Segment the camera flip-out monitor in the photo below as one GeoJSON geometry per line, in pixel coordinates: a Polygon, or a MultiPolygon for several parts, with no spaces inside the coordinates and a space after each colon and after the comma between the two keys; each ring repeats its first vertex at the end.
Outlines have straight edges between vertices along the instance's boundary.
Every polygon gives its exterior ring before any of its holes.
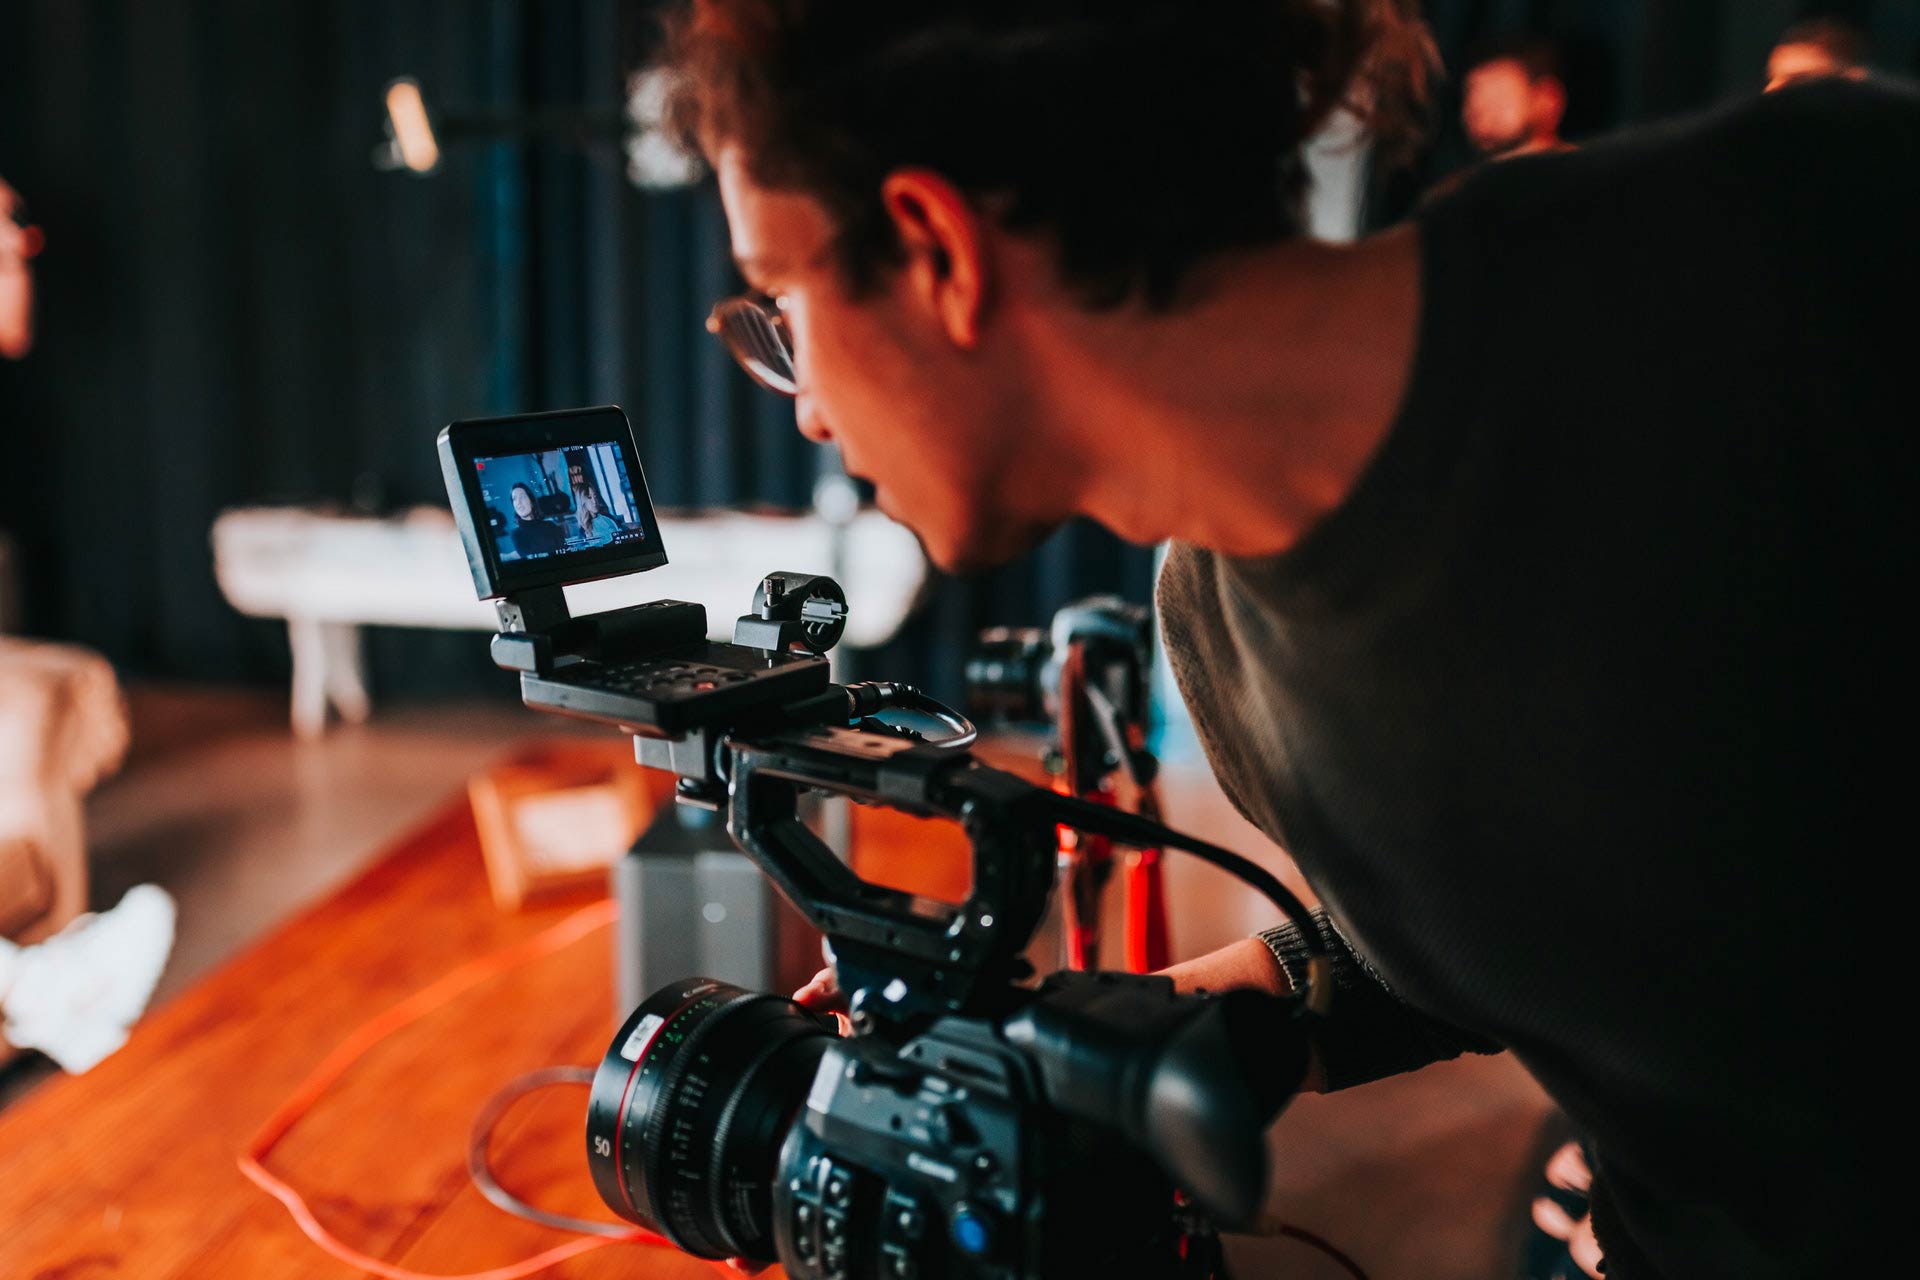
{"type": "Polygon", "coordinates": [[[638,734],[672,738],[821,693],[830,681],[824,653],[844,628],[845,598],[837,584],[813,574],[774,573],[764,578],[751,614],[736,623],[734,645],[709,641],[705,607],[696,603],[662,600],[574,617],[562,591],[569,584],[633,574],[668,562],[629,424],[620,408],[606,407],[453,422],[437,438],[443,474],[478,596],[493,600],[502,625],[491,646],[496,664],[522,673],[522,696],[529,706],[621,725],[638,734]]]}
{"type": "Polygon", "coordinates": [[[620,575],[661,566],[667,560],[630,425],[620,408],[609,406],[498,419],[455,422],[441,431],[437,444],[448,491],[466,498],[452,504],[479,596],[494,599],[519,591],[620,575]]]}

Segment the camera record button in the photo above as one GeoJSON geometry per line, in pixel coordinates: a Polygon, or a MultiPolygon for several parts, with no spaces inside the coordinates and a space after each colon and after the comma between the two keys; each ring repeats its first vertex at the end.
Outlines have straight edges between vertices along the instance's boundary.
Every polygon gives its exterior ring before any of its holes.
{"type": "Polygon", "coordinates": [[[950,1225],[950,1235],[954,1246],[966,1255],[977,1257],[990,1253],[994,1244],[994,1234],[991,1220],[986,1213],[970,1205],[962,1204],[955,1210],[950,1225]]]}

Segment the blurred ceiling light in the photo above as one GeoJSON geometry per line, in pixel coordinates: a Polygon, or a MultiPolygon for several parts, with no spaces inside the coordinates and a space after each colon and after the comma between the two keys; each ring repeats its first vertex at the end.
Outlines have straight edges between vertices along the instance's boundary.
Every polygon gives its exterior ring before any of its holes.
{"type": "Polygon", "coordinates": [[[694,185],[705,173],[702,159],[663,129],[671,73],[658,68],[635,73],[628,81],[627,115],[633,127],[626,140],[628,180],[641,189],[664,190],[694,185]]]}
{"type": "Polygon", "coordinates": [[[431,173],[439,165],[440,151],[418,82],[410,78],[400,78],[392,82],[386,90],[387,128],[390,137],[389,152],[390,167],[403,167],[419,174],[431,173]]]}
{"type": "Polygon", "coordinates": [[[419,81],[407,75],[389,83],[385,95],[387,141],[373,152],[376,168],[430,174],[438,169],[444,149],[470,142],[498,144],[538,139],[578,148],[604,163],[625,161],[626,176],[637,188],[662,190],[692,185],[704,175],[704,166],[662,128],[667,83],[658,72],[641,72],[630,79],[625,107],[595,108],[578,105],[502,111],[429,110],[419,81]]]}

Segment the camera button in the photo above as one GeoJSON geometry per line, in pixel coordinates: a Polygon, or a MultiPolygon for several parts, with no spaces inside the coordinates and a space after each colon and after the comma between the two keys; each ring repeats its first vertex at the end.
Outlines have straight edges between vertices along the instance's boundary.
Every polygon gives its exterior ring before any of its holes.
{"type": "Polygon", "coordinates": [[[950,1226],[950,1236],[955,1247],[965,1254],[976,1257],[982,1256],[993,1250],[994,1234],[991,1221],[985,1213],[967,1204],[963,1204],[955,1210],[950,1226]]]}
{"type": "Polygon", "coordinates": [[[969,1147],[979,1144],[980,1136],[962,1106],[947,1104],[934,1108],[931,1120],[931,1131],[934,1137],[941,1145],[949,1147],[969,1147]]]}
{"type": "Polygon", "coordinates": [[[815,1231],[818,1215],[817,1209],[809,1203],[799,1202],[794,1205],[792,1215],[792,1236],[795,1249],[799,1257],[809,1261],[817,1254],[818,1246],[815,1231]]]}

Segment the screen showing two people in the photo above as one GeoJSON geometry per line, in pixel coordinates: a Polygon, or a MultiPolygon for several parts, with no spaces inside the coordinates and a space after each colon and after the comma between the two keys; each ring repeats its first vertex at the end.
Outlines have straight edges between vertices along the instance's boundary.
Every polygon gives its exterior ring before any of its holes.
{"type": "Polygon", "coordinates": [[[474,461],[485,509],[485,519],[500,563],[522,562],[645,539],[647,535],[620,448],[611,442],[541,452],[479,458],[474,461]]]}

